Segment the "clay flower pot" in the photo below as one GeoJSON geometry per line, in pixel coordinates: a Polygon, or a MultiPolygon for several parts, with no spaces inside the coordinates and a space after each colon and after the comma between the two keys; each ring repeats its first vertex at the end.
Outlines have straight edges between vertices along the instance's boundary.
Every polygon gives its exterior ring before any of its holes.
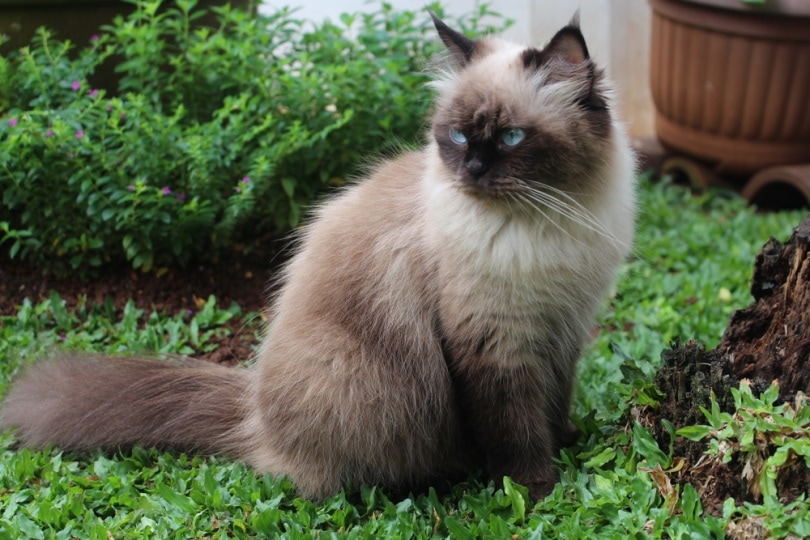
{"type": "Polygon", "coordinates": [[[728,175],[747,176],[769,166],[810,162],[810,0],[784,0],[755,7],[740,0],[649,0],[653,11],[651,62],[651,88],[656,111],[656,129],[659,140],[670,150],[696,158],[710,165],[716,172],[728,175]]]}

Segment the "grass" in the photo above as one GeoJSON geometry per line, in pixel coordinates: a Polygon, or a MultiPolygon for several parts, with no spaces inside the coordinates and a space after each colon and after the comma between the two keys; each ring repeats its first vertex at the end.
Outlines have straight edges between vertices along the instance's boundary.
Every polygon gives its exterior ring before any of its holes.
{"type": "MultiPolygon", "coordinates": [[[[574,413],[585,435],[576,446],[563,452],[559,464],[562,480],[548,498],[531,507],[523,488],[508,482],[500,491],[473,478],[441,496],[432,491],[396,501],[374,488],[363,488],[360,493],[340,494],[318,504],[296,498],[288,480],[256,475],[242,464],[216,459],[139,450],[118,456],[75,456],[54,451],[13,451],[11,434],[0,435],[0,538],[241,538],[282,536],[288,538],[589,538],[721,538],[730,523],[756,520],[775,536],[810,534],[810,503],[803,499],[785,506],[775,497],[765,497],[762,503],[737,506],[727,500],[720,517],[707,514],[694,487],[668,488],[665,470],[672,465],[669,448],[659,448],[647,430],[632,420],[631,410],[648,400],[648,388],[663,349],[675,338],[699,340],[711,348],[718,342],[731,312],[749,304],[748,284],[754,256],[770,235],[785,240],[804,214],[795,212],[758,214],[733,195],[718,191],[695,197],[681,188],[642,181],[640,188],[641,209],[636,256],[623,267],[615,295],[602,317],[604,329],[589,347],[580,366],[574,413]]],[[[56,346],[107,352],[143,349],[185,354],[205,348],[227,320],[237,316],[252,330],[257,319],[234,306],[222,310],[212,299],[196,317],[149,314],[128,305],[121,317],[108,305],[85,305],[68,313],[55,292],[46,303],[22,305],[16,317],[0,318],[0,389],[20,364],[56,346]]],[[[790,438],[794,451],[810,461],[810,442],[790,438]]],[[[756,402],[762,415],[782,414],[771,404],[756,402]]]]}

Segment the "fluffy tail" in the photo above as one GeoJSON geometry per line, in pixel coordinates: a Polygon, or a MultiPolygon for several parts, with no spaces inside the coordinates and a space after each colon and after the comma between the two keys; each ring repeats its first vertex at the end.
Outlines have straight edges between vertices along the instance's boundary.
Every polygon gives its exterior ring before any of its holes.
{"type": "Polygon", "coordinates": [[[136,446],[165,447],[208,453],[237,454],[230,432],[238,427],[244,416],[244,396],[247,385],[247,371],[194,360],[170,360],[76,356],[63,356],[30,365],[13,383],[0,409],[0,429],[16,427],[19,441],[23,446],[39,448],[53,444],[67,450],[114,449],[136,446]]]}

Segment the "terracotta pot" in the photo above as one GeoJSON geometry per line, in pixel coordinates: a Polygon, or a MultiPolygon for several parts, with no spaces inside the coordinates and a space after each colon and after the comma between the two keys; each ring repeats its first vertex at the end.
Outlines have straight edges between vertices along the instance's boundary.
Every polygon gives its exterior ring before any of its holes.
{"type": "MultiPolygon", "coordinates": [[[[651,88],[656,111],[656,131],[661,142],[670,149],[707,161],[723,174],[748,175],[771,165],[810,162],[810,9],[806,0],[796,2],[796,14],[788,15],[762,11],[754,12],[739,0],[735,0],[742,8],[734,10],[678,0],[650,0],[653,12],[651,60],[651,88]]],[[[714,4],[728,3],[732,0],[704,0],[714,4]]],[[[782,0],[786,7],[794,0],[782,0]]]]}
{"type": "Polygon", "coordinates": [[[810,16],[810,3],[806,0],[767,0],[763,3],[753,3],[742,0],[683,0],[690,3],[698,4],[751,13],[775,13],[785,15],[791,15],[810,16]]]}

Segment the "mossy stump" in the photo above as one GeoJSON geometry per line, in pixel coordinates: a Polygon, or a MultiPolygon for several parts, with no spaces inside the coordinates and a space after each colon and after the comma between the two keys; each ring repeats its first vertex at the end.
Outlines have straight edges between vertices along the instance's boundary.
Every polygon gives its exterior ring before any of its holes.
{"type": "MultiPolygon", "coordinates": [[[[741,379],[747,379],[755,394],[762,392],[775,380],[780,386],[780,400],[792,403],[798,391],[810,395],[810,214],[794,230],[788,242],[783,244],[772,238],[763,247],[755,259],[751,291],[755,301],[751,306],[733,313],[718,348],[708,351],[694,341],[684,344],[676,343],[662,354],[663,365],[656,377],[656,385],[663,394],[659,407],[644,416],[663,449],[670,445],[669,432],[663,427],[661,420],[672,422],[676,428],[707,423],[700,407],[710,408],[712,392],[721,409],[732,414],[735,409],[731,389],[739,387],[741,379]]],[[[756,494],[749,493],[749,484],[743,477],[743,463],[735,457],[728,464],[704,459],[705,442],[676,437],[672,447],[675,459],[683,465],[678,472],[678,481],[695,485],[710,513],[720,513],[724,499],[732,497],[738,502],[756,500],[756,494]]],[[[785,478],[781,491],[788,500],[810,490],[810,470],[803,468],[800,474],[785,478]]]]}

